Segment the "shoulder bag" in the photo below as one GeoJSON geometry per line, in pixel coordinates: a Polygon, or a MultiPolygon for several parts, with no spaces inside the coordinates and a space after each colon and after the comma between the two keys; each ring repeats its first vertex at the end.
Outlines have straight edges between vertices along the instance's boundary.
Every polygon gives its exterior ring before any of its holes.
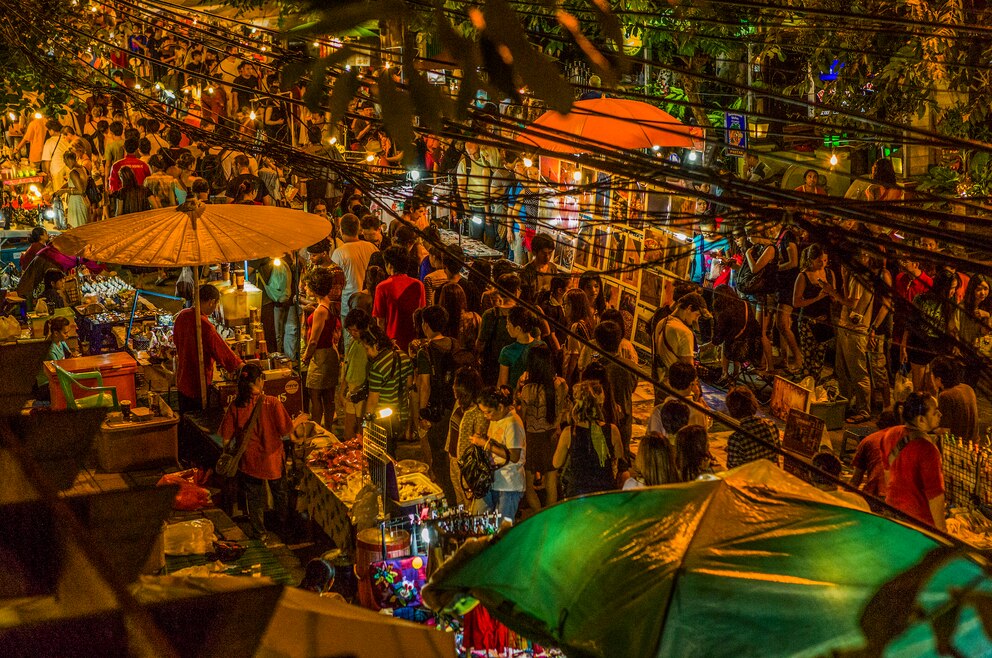
{"type": "Polygon", "coordinates": [[[256,402],[249,420],[244,427],[237,431],[232,439],[225,446],[215,465],[214,470],[218,475],[225,477],[234,477],[238,472],[240,463],[248,443],[248,438],[258,423],[264,401],[264,395],[256,402]]]}

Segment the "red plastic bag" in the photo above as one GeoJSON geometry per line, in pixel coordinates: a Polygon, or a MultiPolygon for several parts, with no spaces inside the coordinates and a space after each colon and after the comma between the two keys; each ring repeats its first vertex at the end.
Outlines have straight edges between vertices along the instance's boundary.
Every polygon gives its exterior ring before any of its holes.
{"type": "Polygon", "coordinates": [[[164,475],[158,482],[157,486],[170,485],[179,485],[179,490],[173,503],[174,510],[192,511],[212,506],[212,502],[209,491],[199,485],[206,480],[206,473],[200,469],[190,469],[183,471],[164,475]]]}

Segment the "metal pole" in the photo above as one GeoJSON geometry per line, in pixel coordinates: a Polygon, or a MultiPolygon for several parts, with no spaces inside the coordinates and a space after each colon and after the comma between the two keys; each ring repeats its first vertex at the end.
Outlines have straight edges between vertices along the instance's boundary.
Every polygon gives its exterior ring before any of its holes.
{"type": "Polygon", "coordinates": [[[201,406],[205,411],[207,404],[207,392],[205,374],[204,353],[203,346],[201,306],[199,291],[199,266],[196,270],[194,293],[195,333],[196,338],[198,371],[198,378],[200,389],[200,396],[201,406]]]}

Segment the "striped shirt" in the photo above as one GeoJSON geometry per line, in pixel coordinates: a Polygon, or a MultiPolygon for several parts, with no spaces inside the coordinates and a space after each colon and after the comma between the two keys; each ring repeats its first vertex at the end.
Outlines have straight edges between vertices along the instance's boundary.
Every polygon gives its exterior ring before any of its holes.
{"type": "Polygon", "coordinates": [[[414,373],[414,362],[410,357],[396,350],[385,349],[369,363],[368,370],[369,392],[379,394],[379,408],[387,407],[400,412],[402,418],[409,417],[409,390],[408,383],[409,379],[414,373]]]}

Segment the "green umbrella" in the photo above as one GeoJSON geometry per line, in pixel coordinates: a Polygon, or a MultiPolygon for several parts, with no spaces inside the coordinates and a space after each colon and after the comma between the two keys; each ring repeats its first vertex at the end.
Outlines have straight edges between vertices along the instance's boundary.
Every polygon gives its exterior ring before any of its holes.
{"type": "MultiPolygon", "coordinates": [[[[464,610],[477,599],[502,622],[524,636],[561,647],[568,656],[607,656],[639,658],[654,656],[822,656],[834,649],[858,647],[865,643],[858,623],[864,606],[884,583],[918,563],[927,552],[942,544],[938,539],[895,521],[871,514],[857,503],[817,489],[762,460],[728,472],[722,479],[588,496],[552,506],[491,541],[467,546],[434,575],[424,596],[434,609],[464,610]]],[[[983,574],[979,564],[960,557],[944,565],[923,589],[918,601],[927,610],[947,601],[949,587],[969,583],[983,574]]],[[[968,656],[992,654],[992,647],[973,611],[963,611],[954,642],[968,656]]],[[[929,626],[919,622],[890,646],[886,655],[911,656],[937,655],[929,626]]]]}

